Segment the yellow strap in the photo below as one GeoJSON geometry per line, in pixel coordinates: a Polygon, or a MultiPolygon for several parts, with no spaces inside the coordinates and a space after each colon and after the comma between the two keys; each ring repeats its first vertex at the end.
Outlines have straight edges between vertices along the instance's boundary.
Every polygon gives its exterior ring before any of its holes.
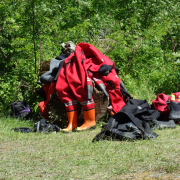
{"type": "Polygon", "coordinates": [[[180,95],[178,98],[178,101],[180,101],[180,95]]]}
{"type": "Polygon", "coordinates": [[[171,94],[171,100],[174,100],[175,102],[175,95],[171,94]]]}

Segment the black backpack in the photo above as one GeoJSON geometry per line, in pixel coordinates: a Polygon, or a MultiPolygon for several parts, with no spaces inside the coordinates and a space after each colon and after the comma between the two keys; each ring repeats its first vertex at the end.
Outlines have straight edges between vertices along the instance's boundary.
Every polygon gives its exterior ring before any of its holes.
{"type": "Polygon", "coordinates": [[[23,119],[28,119],[30,116],[30,112],[31,112],[29,104],[24,101],[16,101],[12,103],[7,106],[6,111],[7,113],[10,106],[11,107],[11,111],[10,115],[16,118],[23,119]]]}

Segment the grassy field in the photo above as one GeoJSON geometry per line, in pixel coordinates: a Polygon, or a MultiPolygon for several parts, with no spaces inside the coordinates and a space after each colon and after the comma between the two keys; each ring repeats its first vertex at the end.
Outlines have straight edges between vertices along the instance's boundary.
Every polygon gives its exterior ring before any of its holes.
{"type": "Polygon", "coordinates": [[[150,140],[140,140],[132,142],[124,141],[103,141],[91,143],[92,139],[100,132],[100,125],[95,130],[83,132],[76,132],[65,134],[59,132],[55,134],[25,133],[13,132],[10,128],[19,127],[28,127],[33,128],[33,122],[16,120],[12,118],[8,118],[0,117],[0,180],[17,179],[146,179],[180,179],[180,126],[178,126],[174,129],[154,130],[159,135],[156,139],[150,140]]]}

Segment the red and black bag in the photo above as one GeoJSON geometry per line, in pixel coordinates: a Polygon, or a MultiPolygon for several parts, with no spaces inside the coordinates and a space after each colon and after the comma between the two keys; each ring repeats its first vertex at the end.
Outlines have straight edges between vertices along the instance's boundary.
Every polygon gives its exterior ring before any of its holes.
{"type": "Polygon", "coordinates": [[[163,93],[162,93],[160,94],[159,94],[155,100],[152,100],[152,109],[157,110],[160,112],[160,118],[164,120],[168,120],[169,118],[170,109],[169,111],[169,105],[171,101],[171,97],[163,93]]]}

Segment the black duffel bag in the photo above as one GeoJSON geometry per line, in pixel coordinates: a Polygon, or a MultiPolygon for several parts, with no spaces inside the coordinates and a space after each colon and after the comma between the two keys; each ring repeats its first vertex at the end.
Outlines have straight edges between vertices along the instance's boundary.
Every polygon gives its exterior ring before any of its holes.
{"type": "Polygon", "coordinates": [[[8,105],[6,109],[6,113],[8,114],[8,110],[11,106],[11,110],[10,115],[16,118],[23,119],[28,119],[30,117],[30,113],[31,113],[30,107],[28,103],[24,101],[16,101],[8,105]]]}

